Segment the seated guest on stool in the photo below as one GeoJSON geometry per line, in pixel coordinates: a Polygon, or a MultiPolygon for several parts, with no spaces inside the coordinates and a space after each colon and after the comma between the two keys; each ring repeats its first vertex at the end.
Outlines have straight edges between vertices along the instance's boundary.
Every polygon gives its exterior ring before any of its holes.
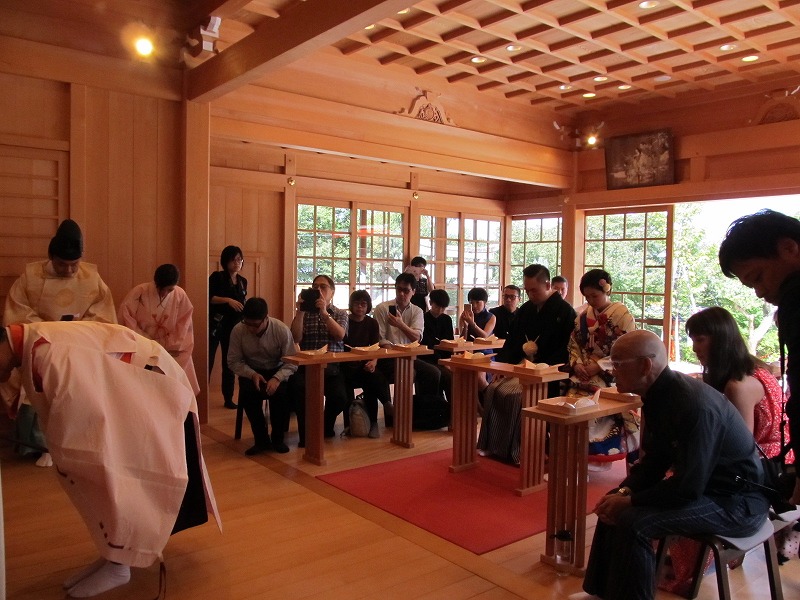
{"type": "Polygon", "coordinates": [[[495,325],[493,333],[500,339],[507,339],[513,318],[516,314],[521,295],[521,289],[514,285],[508,285],[503,288],[502,300],[502,304],[489,310],[496,318],[495,325]]]}
{"type": "MultiPolygon", "coordinates": [[[[301,350],[316,350],[326,345],[329,353],[344,352],[344,338],[347,332],[348,322],[347,311],[336,308],[332,303],[335,290],[335,282],[328,275],[317,275],[312,281],[312,288],[318,291],[320,295],[316,300],[313,309],[306,311],[301,294],[296,303],[297,311],[290,326],[295,343],[299,345],[301,350]]],[[[324,393],[325,397],[324,418],[324,437],[329,438],[335,437],[334,425],[338,416],[343,410],[347,400],[344,378],[338,363],[328,363],[324,371],[324,393]]],[[[305,369],[300,368],[295,378],[297,405],[296,404],[300,442],[302,448],[305,444],[305,369]]]]}
{"type": "MultiPolygon", "coordinates": [[[[377,420],[378,400],[383,404],[385,427],[393,426],[393,408],[389,383],[381,371],[377,370],[378,359],[372,359],[367,361],[345,362],[341,364],[346,383],[348,398],[348,404],[353,401],[353,390],[357,387],[362,388],[364,395],[364,406],[371,423],[368,438],[380,438],[380,433],[377,420]]],[[[378,322],[367,314],[373,309],[370,294],[364,290],[356,290],[351,295],[349,301],[350,312],[348,330],[345,340],[345,345],[351,347],[360,347],[371,346],[380,342],[378,322]]],[[[349,415],[346,408],[344,412],[345,427],[349,427],[349,415]]]]}
{"type": "MultiPolygon", "coordinates": [[[[453,322],[450,316],[445,313],[450,301],[449,294],[443,289],[435,289],[430,294],[430,309],[424,315],[424,326],[422,344],[432,349],[443,340],[454,340],[453,322]]],[[[436,366],[440,372],[440,386],[447,399],[451,401],[451,389],[452,375],[449,369],[438,364],[439,359],[452,357],[450,352],[439,350],[434,350],[434,354],[421,356],[420,359],[436,366]]]]}
{"type": "MultiPolygon", "coordinates": [[[[423,310],[409,302],[414,292],[416,281],[411,273],[402,273],[397,276],[395,284],[396,299],[379,304],[374,311],[375,320],[378,322],[381,339],[380,346],[390,346],[394,344],[405,344],[421,341],[424,324],[423,310]]],[[[417,396],[440,396],[439,387],[440,374],[438,368],[417,358],[414,362],[415,380],[415,391],[417,396]]],[[[389,381],[394,381],[395,359],[383,359],[378,362],[378,369],[382,371],[389,381]]]]}
{"type": "Polygon", "coordinates": [[[459,331],[466,341],[471,341],[478,337],[489,337],[493,332],[495,327],[496,317],[485,307],[488,300],[488,292],[483,288],[473,288],[468,293],[468,300],[469,306],[465,306],[459,319],[459,331]]]}
{"type": "MultiPolygon", "coordinates": [[[[539,264],[532,264],[523,270],[524,288],[529,299],[518,311],[504,346],[496,355],[497,362],[517,364],[527,358],[534,362],[544,362],[548,364],[566,363],[568,358],[568,343],[575,319],[575,311],[562,297],[551,289],[549,269],[539,264]]],[[[521,413],[522,387],[517,377],[494,378],[483,394],[483,417],[477,446],[484,454],[517,464],[520,458],[521,413]]],[[[559,396],[559,386],[557,381],[548,385],[548,396],[559,396]]]]}
{"type": "MultiPolygon", "coordinates": [[[[778,456],[782,447],[782,391],[780,385],[768,366],[750,353],[732,314],[720,307],[710,307],[694,314],[686,322],[685,328],[693,344],[693,350],[703,367],[703,381],[725,395],[739,412],[759,445],[768,457],[778,456]]],[[[703,549],[701,543],[681,537],[669,546],[673,577],[665,579],[659,583],[659,588],[687,597],[693,587],[695,566],[703,549]]]]}
{"type": "Polygon", "coordinates": [[[244,305],[241,322],[235,325],[231,333],[228,354],[228,365],[239,378],[240,393],[239,398],[250,423],[254,438],[254,445],[245,451],[245,455],[255,455],[271,448],[280,453],[285,453],[289,451],[284,441],[284,436],[289,426],[290,411],[289,380],[297,370],[297,366],[282,362],[282,357],[295,354],[295,348],[290,329],[282,322],[268,316],[268,304],[263,298],[250,298],[244,305]],[[270,420],[272,431],[271,438],[267,433],[267,427],[264,415],[263,400],[268,399],[270,420]]]}
{"type": "Polygon", "coordinates": [[[554,291],[560,293],[562,297],[566,300],[569,287],[568,280],[562,276],[558,275],[551,278],[551,286],[554,291]]]}
{"type": "Polygon", "coordinates": [[[670,369],[664,344],[654,333],[638,329],[619,338],[611,350],[618,391],[642,396],[645,427],[642,443],[643,455],[617,489],[602,498],[593,509],[598,518],[583,585],[585,592],[607,600],[655,598],[656,586],[655,576],[656,564],[653,540],[672,534],[692,536],[705,533],[741,537],[754,534],[767,518],[770,502],[753,487],[736,483],[736,477],[760,483],[763,479],[753,436],[732,404],[720,393],[704,383],[670,369]]]}

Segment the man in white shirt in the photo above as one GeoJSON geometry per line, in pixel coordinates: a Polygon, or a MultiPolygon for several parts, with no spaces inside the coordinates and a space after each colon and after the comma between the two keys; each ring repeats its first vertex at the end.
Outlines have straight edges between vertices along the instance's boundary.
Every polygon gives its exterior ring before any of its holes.
{"type": "Polygon", "coordinates": [[[289,424],[290,406],[289,378],[297,371],[297,366],[282,362],[282,357],[296,353],[291,331],[283,322],[268,316],[268,306],[263,298],[251,298],[245,303],[242,313],[244,319],[232,329],[227,358],[228,366],[239,378],[240,393],[239,400],[249,420],[254,437],[254,445],[244,452],[249,456],[273,449],[280,454],[290,451],[283,440],[289,424]],[[262,401],[268,399],[272,436],[268,436],[262,401]]]}
{"type": "MultiPolygon", "coordinates": [[[[416,281],[412,273],[401,273],[395,280],[396,299],[380,303],[374,310],[374,316],[379,326],[381,346],[389,346],[393,344],[404,344],[421,341],[424,325],[424,312],[417,306],[413,305],[410,301],[415,289],[416,281]]],[[[441,395],[439,383],[440,373],[435,365],[416,359],[414,363],[415,375],[415,387],[417,395],[441,395]]],[[[378,367],[390,381],[394,381],[395,359],[383,359],[378,362],[378,367]]]]}

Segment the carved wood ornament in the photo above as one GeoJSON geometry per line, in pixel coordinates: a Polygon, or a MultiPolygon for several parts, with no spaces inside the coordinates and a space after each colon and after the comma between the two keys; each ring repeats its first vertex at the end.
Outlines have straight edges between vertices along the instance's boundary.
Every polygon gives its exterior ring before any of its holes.
{"type": "Polygon", "coordinates": [[[438,95],[430,91],[417,89],[419,94],[413,101],[409,110],[402,109],[396,114],[430,122],[443,124],[452,126],[456,126],[455,122],[448,116],[444,108],[437,99],[438,95]]]}

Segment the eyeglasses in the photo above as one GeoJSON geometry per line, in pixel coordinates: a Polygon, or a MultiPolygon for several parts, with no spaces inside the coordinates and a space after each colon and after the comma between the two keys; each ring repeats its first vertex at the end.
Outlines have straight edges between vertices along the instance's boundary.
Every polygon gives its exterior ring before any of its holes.
{"type": "Polygon", "coordinates": [[[613,360],[615,359],[611,360],[612,369],[617,370],[623,364],[633,362],[637,360],[644,359],[651,359],[655,358],[656,354],[648,354],[646,355],[641,355],[629,358],[613,360]]]}
{"type": "Polygon", "coordinates": [[[504,299],[515,299],[519,297],[517,294],[503,294],[502,297],[504,299]]]}
{"type": "Polygon", "coordinates": [[[395,288],[397,293],[408,294],[414,292],[413,288],[397,287],[395,288]]]}

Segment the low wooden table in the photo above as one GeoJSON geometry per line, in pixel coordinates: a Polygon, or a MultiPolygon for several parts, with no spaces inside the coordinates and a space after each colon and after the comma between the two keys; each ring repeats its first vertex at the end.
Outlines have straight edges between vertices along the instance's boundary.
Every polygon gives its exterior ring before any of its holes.
{"type": "MultiPolygon", "coordinates": [[[[453,374],[452,395],[453,460],[449,471],[458,472],[477,466],[477,407],[478,387],[475,373],[488,373],[512,377],[518,377],[523,388],[522,408],[534,406],[542,399],[547,397],[547,383],[569,378],[566,373],[558,372],[541,375],[518,372],[512,364],[483,361],[471,361],[454,359],[440,359],[440,364],[449,366],[453,374]]],[[[525,495],[544,488],[544,468],[546,425],[522,419],[521,427],[520,480],[519,487],[515,490],[518,495],[525,495]]]]}
{"type": "Polygon", "coordinates": [[[490,344],[488,343],[480,343],[461,341],[455,344],[449,344],[444,341],[442,341],[433,348],[440,351],[450,352],[454,354],[462,353],[467,351],[474,352],[485,350],[499,349],[503,347],[506,339],[499,339],[490,344]]]}
{"type": "Polygon", "coordinates": [[[324,368],[329,363],[349,362],[391,358],[396,359],[394,390],[394,424],[391,442],[407,448],[413,447],[412,438],[414,360],[417,356],[433,354],[425,345],[413,348],[405,349],[384,348],[368,352],[352,352],[330,353],[310,356],[300,355],[284,356],[281,361],[305,367],[306,387],[306,430],[304,459],[318,465],[326,464],[324,457],[323,421],[324,415],[324,368]]]}
{"type": "Polygon", "coordinates": [[[546,543],[545,553],[541,555],[541,562],[556,566],[554,534],[559,531],[566,530],[572,533],[573,541],[569,567],[570,573],[582,576],[585,572],[586,497],[588,468],[588,422],[596,418],[620,413],[640,407],[642,403],[638,396],[623,402],[600,396],[598,408],[575,414],[563,414],[549,411],[537,406],[523,409],[523,420],[541,424],[550,423],[550,443],[546,543]]]}

